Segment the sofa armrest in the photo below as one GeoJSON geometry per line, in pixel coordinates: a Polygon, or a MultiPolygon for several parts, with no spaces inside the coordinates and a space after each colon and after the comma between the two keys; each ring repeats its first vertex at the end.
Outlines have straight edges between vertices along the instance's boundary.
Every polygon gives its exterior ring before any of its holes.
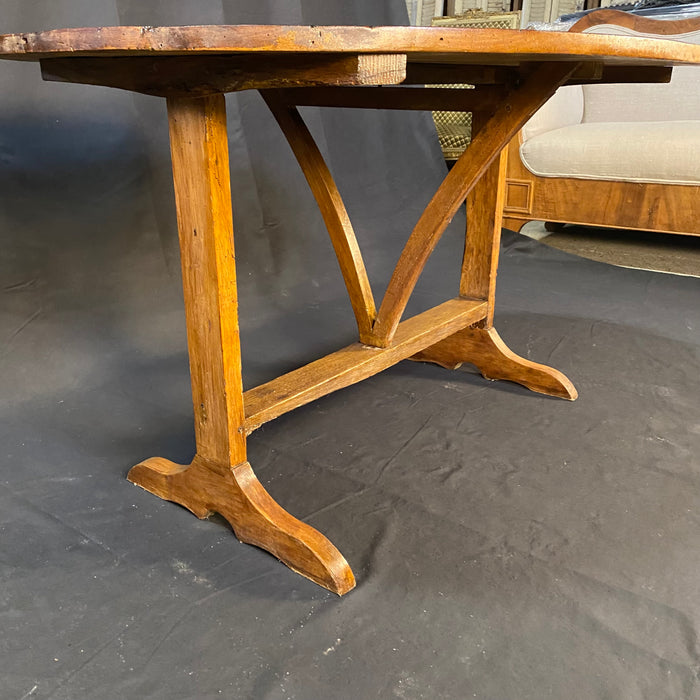
{"type": "MultiPolygon", "coordinates": [[[[681,66],[674,69],[670,84],[654,84],[586,85],[583,89],[585,109],[582,122],[700,121],[700,89],[698,89],[700,70],[697,66],[681,66]]],[[[614,10],[605,9],[593,12],[585,16],[570,28],[570,32],[578,32],[671,40],[700,45],[700,15],[681,20],[648,18],[614,10]]]]}
{"type": "Polygon", "coordinates": [[[524,142],[542,133],[568,126],[572,126],[581,123],[584,109],[583,92],[581,85],[574,85],[561,87],[555,94],[528,122],[522,129],[522,138],[524,142]]]}

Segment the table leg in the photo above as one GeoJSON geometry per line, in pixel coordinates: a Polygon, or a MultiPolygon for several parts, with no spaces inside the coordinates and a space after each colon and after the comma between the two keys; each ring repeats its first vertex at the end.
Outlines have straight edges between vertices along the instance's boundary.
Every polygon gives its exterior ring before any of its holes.
{"type": "Polygon", "coordinates": [[[416,355],[411,359],[433,362],[454,370],[465,362],[475,365],[485,378],[509,380],[523,385],[533,391],[575,401],[578,394],[570,380],[558,370],[522,358],[508,348],[493,326],[495,290],[500,243],[506,162],[507,154],[505,149],[488,169],[467,197],[467,232],[460,287],[460,295],[467,298],[486,299],[488,306],[487,317],[476,325],[459,331],[416,355]]]}
{"type": "Polygon", "coordinates": [[[331,542],[315,529],[291,516],[264,490],[246,459],[246,438],[237,311],[237,296],[225,107],[223,94],[200,98],[168,98],[168,114],[181,255],[197,451],[191,465],[180,465],[156,456],[131,468],[128,479],[162,498],[182,504],[201,519],[216,511],[228,520],[240,540],[266,549],[294,570],[330,590],[342,595],[354,587],[354,577],[347,563],[331,542]]]}

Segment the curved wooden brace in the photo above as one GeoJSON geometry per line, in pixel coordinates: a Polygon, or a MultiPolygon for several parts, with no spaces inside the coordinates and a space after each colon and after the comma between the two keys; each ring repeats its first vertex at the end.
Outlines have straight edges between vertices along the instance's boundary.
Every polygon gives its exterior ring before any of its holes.
{"type": "Polygon", "coordinates": [[[273,90],[260,91],[290,145],[317,202],[325,223],[340,266],[357,323],[361,342],[365,342],[370,335],[376,315],[375,303],[360,250],[348,215],[337,187],[318,147],[297,109],[278,98],[273,90]]]}
{"type": "Polygon", "coordinates": [[[151,458],[133,467],[128,476],[129,480],[163,499],[179,503],[200,518],[205,518],[217,511],[229,522],[240,541],[258,546],[270,552],[293,570],[340,596],[354,588],[355,580],[352,571],[343,556],[326,537],[312,527],[300,521],[287,512],[271,497],[258,480],[249,464],[245,462],[220,473],[217,465],[210,465],[202,457],[196,456],[190,466],[181,465],[162,458],[151,458]]]}
{"type": "Polygon", "coordinates": [[[477,328],[468,328],[461,330],[415,355],[410,359],[438,364],[449,369],[455,369],[465,362],[475,365],[485,378],[492,380],[502,379],[518,383],[535,392],[566,399],[573,401],[578,397],[578,393],[571,381],[561,372],[555,369],[526,359],[513,352],[500,337],[494,327],[485,329],[477,328]]]}
{"type": "Polygon", "coordinates": [[[578,68],[580,63],[540,63],[520,85],[513,89],[473,140],[469,147],[452,168],[422,214],[401,254],[390,281],[373,327],[371,344],[381,347],[389,346],[411,294],[428,258],[434,249],[447,226],[468,194],[497,156],[525,123],[578,68]]]}

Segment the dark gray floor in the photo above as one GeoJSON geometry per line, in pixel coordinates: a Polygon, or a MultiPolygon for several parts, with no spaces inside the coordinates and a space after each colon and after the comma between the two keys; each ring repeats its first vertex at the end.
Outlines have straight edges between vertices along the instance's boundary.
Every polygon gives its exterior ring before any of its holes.
{"type": "MultiPolygon", "coordinates": [[[[372,698],[699,698],[700,558],[700,472],[698,279],[620,269],[575,258],[509,234],[500,277],[498,327],[515,350],[566,371],[581,392],[575,404],[539,396],[513,385],[487,382],[473,373],[407,363],[281,418],[252,436],[249,457],[264,483],[286,508],[327,533],[355,568],[359,587],[341,600],[297,576],[263,552],[238,543],[221,520],[199,521],[183,509],[160,501],[124,481],[127,468],[142,457],[158,453],[184,462],[191,453],[191,424],[185,353],[167,354],[154,363],[122,348],[105,360],[119,369],[106,383],[96,375],[46,398],[15,405],[2,422],[5,463],[2,484],[2,698],[372,698]]],[[[283,331],[292,344],[301,343],[303,323],[322,323],[333,332],[337,310],[328,304],[298,310],[296,325],[283,331]]],[[[249,331],[245,342],[281,358],[277,326],[249,331]]],[[[435,274],[432,295],[442,296],[445,275],[435,274]]]]}

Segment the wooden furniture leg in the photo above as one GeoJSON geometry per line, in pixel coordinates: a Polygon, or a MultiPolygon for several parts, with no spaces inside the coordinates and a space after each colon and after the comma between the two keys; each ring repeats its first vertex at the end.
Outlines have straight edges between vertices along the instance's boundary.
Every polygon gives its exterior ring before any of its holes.
{"type": "Polygon", "coordinates": [[[319,149],[296,107],[284,103],[274,91],[260,91],[263,97],[289,143],[313,193],[325,222],[342,273],[357,322],[360,340],[364,342],[368,340],[376,314],[374,299],[360,250],[348,215],[337,187],[319,149]]]}
{"type": "Polygon", "coordinates": [[[162,498],[182,504],[201,519],[216,511],[226,518],[240,540],[266,549],[295,571],[341,596],[356,585],[350,567],[335,547],[321,533],[290,515],[264,490],[246,459],[246,432],[241,370],[227,135],[224,95],[218,94],[202,98],[168,97],[168,114],[181,255],[197,451],[192,463],[186,467],[156,456],[130,469],[129,480],[162,498]]]}
{"type": "Polygon", "coordinates": [[[472,327],[461,330],[448,338],[413,356],[413,360],[432,362],[449,369],[456,369],[465,362],[475,365],[486,379],[494,380],[501,379],[516,382],[535,392],[575,401],[578,394],[570,380],[561,372],[553,368],[522,358],[509,349],[493,327],[485,328],[472,327]]]}
{"type": "MultiPolygon", "coordinates": [[[[491,165],[496,161],[512,137],[552,94],[562,84],[576,71],[578,64],[558,64],[554,62],[534,65],[523,80],[512,87],[472,140],[469,147],[456,162],[424,210],[400,255],[374,322],[371,335],[366,342],[374,346],[385,348],[390,346],[408,301],[427,260],[462,203],[477,185],[491,165]]],[[[491,190],[481,191],[487,197],[493,197],[491,190]]]]}
{"type": "Polygon", "coordinates": [[[507,153],[504,149],[467,197],[467,230],[459,296],[486,300],[488,307],[486,318],[473,326],[459,331],[415,355],[410,359],[432,362],[453,370],[465,362],[475,365],[488,380],[504,379],[519,383],[533,391],[575,401],[578,395],[571,381],[558,370],[522,358],[508,348],[493,327],[496,277],[500,244],[507,153]]]}

